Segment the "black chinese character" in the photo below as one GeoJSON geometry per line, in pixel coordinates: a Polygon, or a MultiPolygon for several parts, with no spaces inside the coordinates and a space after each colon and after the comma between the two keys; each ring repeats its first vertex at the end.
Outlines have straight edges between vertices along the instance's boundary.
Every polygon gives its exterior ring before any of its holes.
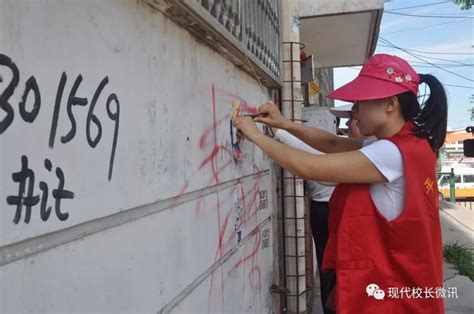
{"type": "Polygon", "coordinates": [[[21,171],[12,174],[13,181],[19,183],[19,191],[17,196],[7,196],[7,203],[10,205],[17,205],[15,216],[13,220],[14,224],[18,224],[21,218],[23,206],[24,204],[26,208],[24,222],[28,224],[30,220],[31,216],[31,207],[36,205],[39,201],[39,195],[33,196],[34,182],[34,172],[28,168],[28,159],[24,154],[21,158],[21,171]],[[25,198],[24,195],[26,182],[28,179],[28,188],[27,195],[25,198]]]}

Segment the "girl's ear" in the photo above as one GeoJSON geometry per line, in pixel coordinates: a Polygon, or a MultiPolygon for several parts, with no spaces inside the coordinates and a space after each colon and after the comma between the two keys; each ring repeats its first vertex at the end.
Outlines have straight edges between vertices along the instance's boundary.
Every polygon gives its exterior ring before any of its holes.
{"type": "Polygon", "coordinates": [[[387,99],[387,107],[386,107],[388,112],[391,112],[398,108],[400,105],[396,96],[392,96],[387,99]]]}

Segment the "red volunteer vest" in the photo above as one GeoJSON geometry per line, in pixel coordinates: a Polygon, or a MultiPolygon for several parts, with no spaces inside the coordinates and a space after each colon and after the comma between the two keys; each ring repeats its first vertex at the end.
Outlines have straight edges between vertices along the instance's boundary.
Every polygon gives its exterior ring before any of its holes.
{"type": "Polygon", "coordinates": [[[442,245],[438,203],[438,192],[435,174],[436,157],[426,140],[418,138],[412,134],[413,124],[408,122],[396,135],[388,139],[398,146],[403,158],[406,184],[406,194],[405,205],[399,217],[389,222],[378,211],[371,197],[368,184],[338,184],[329,202],[329,237],[323,260],[323,269],[336,269],[335,303],[337,314],[354,313],[392,313],[396,314],[409,313],[444,313],[443,299],[435,290],[442,287],[442,245]],[[377,290],[369,284],[376,284],[382,292],[377,290]]]}

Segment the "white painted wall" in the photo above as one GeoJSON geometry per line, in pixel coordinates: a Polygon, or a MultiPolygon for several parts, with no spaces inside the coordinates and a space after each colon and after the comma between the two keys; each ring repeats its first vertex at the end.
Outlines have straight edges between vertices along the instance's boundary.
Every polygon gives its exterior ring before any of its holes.
{"type": "MultiPolygon", "coordinates": [[[[83,1],[26,1],[0,0],[0,50],[4,63],[10,59],[19,70],[18,84],[10,98],[6,91],[13,80],[11,66],[0,65],[0,92],[13,110],[13,121],[0,135],[0,313],[28,312],[32,313],[71,312],[148,312],[166,311],[185,312],[270,312],[276,309],[275,299],[268,290],[277,277],[276,240],[274,234],[276,197],[272,183],[271,162],[253,144],[242,142],[243,162],[236,163],[231,155],[230,116],[232,102],[238,98],[253,109],[269,97],[255,80],[172,22],[140,1],[125,0],[83,1]],[[19,193],[19,185],[11,176],[21,170],[22,155],[34,173],[33,196],[38,196],[38,203],[32,207],[30,221],[25,223],[26,205],[22,206],[21,219],[15,224],[16,205],[11,205],[19,193]],[[41,100],[41,106],[33,122],[25,122],[19,111],[26,81],[32,76],[36,79],[41,100]],[[100,140],[94,148],[87,141],[87,117],[95,91],[106,76],[109,80],[98,97],[93,113],[100,121],[102,132],[100,140]],[[85,106],[74,105],[70,108],[76,124],[76,134],[67,144],[60,141],[72,129],[68,111],[68,98],[78,74],[83,76],[75,96],[88,99],[85,106]],[[61,199],[59,209],[69,217],[61,222],[55,212],[54,189],[58,189],[57,167],[64,173],[64,189],[74,193],[73,199],[61,199]],[[63,73],[67,77],[59,104],[58,122],[54,145],[49,145],[58,87],[63,73]],[[109,116],[117,112],[117,104],[113,100],[107,114],[106,103],[110,94],[115,94],[119,104],[118,132],[113,167],[110,163],[116,124],[109,116]],[[47,206],[53,208],[47,221],[41,220],[40,209],[43,198],[40,181],[48,186],[47,206]],[[50,172],[45,165],[45,158],[52,163],[50,172]]],[[[26,99],[26,112],[32,112],[35,97],[32,91],[26,99]]],[[[0,109],[0,123],[5,126],[10,114],[0,109]]],[[[97,135],[97,126],[92,119],[90,126],[92,139],[97,135]]],[[[24,197],[27,193],[30,181],[26,180],[24,197]]]]}

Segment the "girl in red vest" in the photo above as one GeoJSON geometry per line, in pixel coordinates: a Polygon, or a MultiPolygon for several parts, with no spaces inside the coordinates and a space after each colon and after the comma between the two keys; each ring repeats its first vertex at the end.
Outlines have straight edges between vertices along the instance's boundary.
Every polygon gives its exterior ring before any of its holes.
{"type": "Polygon", "coordinates": [[[330,181],[339,183],[329,202],[329,238],[324,255],[323,270],[336,269],[336,275],[331,302],[337,313],[444,313],[443,299],[446,293],[442,286],[442,246],[435,167],[438,151],[444,142],[447,122],[447,101],[444,89],[439,81],[432,75],[420,75],[404,60],[398,57],[379,53],[370,58],[362,68],[356,79],[329,94],[328,97],[354,103],[352,113],[362,134],[366,136],[375,136],[378,140],[362,140],[337,137],[330,133],[291,122],[283,117],[274,103],[268,102],[260,107],[256,118],[240,117],[235,119],[234,124],[246,138],[253,142],[280,165],[303,179],[321,181],[330,181]],[[286,130],[314,148],[327,154],[315,155],[286,146],[262,134],[256,126],[255,121],[286,130]],[[419,104],[417,96],[419,83],[425,83],[430,88],[430,96],[423,104],[419,104]]]}

